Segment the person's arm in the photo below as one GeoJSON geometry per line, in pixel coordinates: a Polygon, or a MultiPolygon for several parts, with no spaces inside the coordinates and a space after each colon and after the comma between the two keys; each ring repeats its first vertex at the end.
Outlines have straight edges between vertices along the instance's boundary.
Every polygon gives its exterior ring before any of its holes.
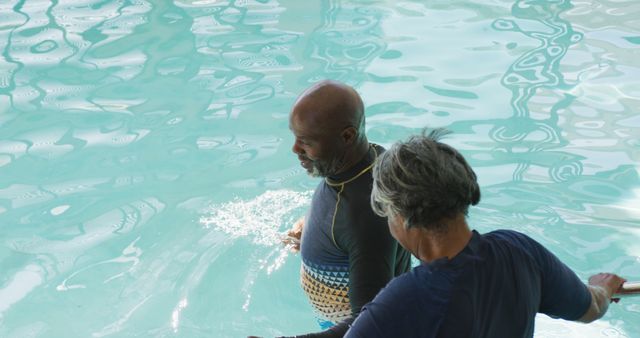
{"type": "Polygon", "coordinates": [[[572,270],[547,249],[539,243],[524,234],[507,231],[503,231],[499,233],[513,243],[516,243],[527,251],[537,263],[541,274],[541,300],[539,311],[550,316],[572,321],[590,322],[599,318],[606,312],[612,295],[625,280],[613,274],[600,274],[590,277],[588,286],[584,284],[572,270]]]}
{"type": "Polygon", "coordinates": [[[578,321],[585,323],[589,323],[602,317],[606,312],[610,303],[614,293],[619,290],[622,285],[626,280],[614,274],[606,273],[600,273],[589,278],[589,283],[588,288],[591,295],[591,303],[587,311],[578,321]]]}

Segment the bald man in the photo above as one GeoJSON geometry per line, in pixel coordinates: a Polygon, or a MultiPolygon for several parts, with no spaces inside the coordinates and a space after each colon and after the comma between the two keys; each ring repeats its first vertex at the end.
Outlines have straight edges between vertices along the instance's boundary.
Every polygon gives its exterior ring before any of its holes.
{"type": "Polygon", "coordinates": [[[316,84],[302,93],[295,103],[290,114],[290,129],[296,138],[292,150],[297,155],[301,165],[311,176],[324,178],[317,187],[313,196],[311,207],[304,220],[299,221],[288,235],[301,240],[299,248],[302,256],[301,283],[325,331],[306,335],[306,337],[342,337],[364,304],[368,303],[393,277],[410,270],[410,254],[397,243],[389,232],[386,218],[379,217],[373,211],[370,204],[372,181],[371,169],[376,158],[385,150],[378,145],[369,143],[365,134],[364,106],[360,97],[354,89],[344,84],[332,81],[324,81],[316,84]]]}

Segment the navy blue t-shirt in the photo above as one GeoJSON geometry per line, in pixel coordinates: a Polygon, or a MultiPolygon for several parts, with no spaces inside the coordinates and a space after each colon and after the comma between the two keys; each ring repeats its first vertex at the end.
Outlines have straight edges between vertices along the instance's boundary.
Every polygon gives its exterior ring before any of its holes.
{"type": "Polygon", "coordinates": [[[365,306],[345,337],[454,337],[458,338],[467,337],[510,337],[533,337],[535,316],[538,312],[568,320],[577,320],[585,314],[591,302],[591,295],[587,288],[571,270],[549,251],[528,236],[514,231],[501,230],[482,235],[474,231],[471,240],[463,250],[451,260],[441,259],[416,267],[410,272],[395,278],[377,295],[373,301],[365,306]]]}

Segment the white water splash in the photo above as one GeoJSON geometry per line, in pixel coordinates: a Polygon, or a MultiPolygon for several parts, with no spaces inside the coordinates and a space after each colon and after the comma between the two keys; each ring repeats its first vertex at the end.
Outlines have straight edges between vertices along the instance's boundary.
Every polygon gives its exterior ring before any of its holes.
{"type": "Polygon", "coordinates": [[[272,246],[280,243],[284,235],[278,231],[283,226],[287,229],[293,225],[294,218],[293,211],[309,204],[311,192],[296,192],[288,190],[277,190],[266,192],[251,200],[247,201],[237,199],[231,202],[212,206],[208,216],[200,217],[200,223],[207,228],[212,228],[225,233],[235,238],[240,237],[250,237],[253,243],[266,246],[272,246]]]}
{"type": "Polygon", "coordinates": [[[211,228],[223,232],[232,238],[247,237],[255,244],[262,246],[273,247],[267,254],[260,250],[254,253],[254,260],[257,264],[250,267],[240,291],[246,296],[242,308],[246,313],[251,303],[253,286],[260,271],[266,271],[267,276],[280,268],[284,263],[291,249],[291,245],[283,246],[282,241],[286,234],[280,232],[280,228],[284,226],[285,232],[289,229],[300,214],[296,209],[309,206],[312,192],[296,192],[288,190],[278,190],[274,191],[268,191],[249,201],[237,199],[231,202],[211,206],[208,216],[201,217],[200,222],[207,228],[211,228]]]}

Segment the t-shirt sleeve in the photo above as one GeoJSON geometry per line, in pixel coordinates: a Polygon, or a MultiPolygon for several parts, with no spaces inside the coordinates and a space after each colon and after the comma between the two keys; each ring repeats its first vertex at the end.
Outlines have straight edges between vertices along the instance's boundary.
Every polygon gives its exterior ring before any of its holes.
{"type": "Polygon", "coordinates": [[[520,243],[533,257],[541,269],[541,298],[539,312],[554,317],[561,318],[567,320],[576,320],[580,318],[585,314],[589,307],[591,302],[591,295],[586,286],[570,268],[559,260],[555,255],[539,243],[527,236],[519,233],[511,232],[512,238],[520,243]]]}

